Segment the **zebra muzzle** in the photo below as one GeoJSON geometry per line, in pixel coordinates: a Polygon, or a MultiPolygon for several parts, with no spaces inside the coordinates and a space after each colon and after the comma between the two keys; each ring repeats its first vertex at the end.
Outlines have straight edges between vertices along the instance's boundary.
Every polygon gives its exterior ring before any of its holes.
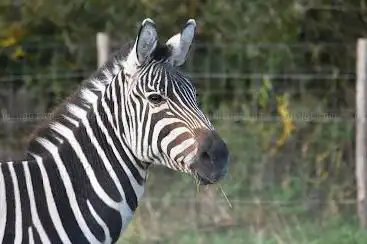
{"type": "Polygon", "coordinates": [[[200,136],[199,143],[198,153],[190,167],[194,171],[198,177],[199,183],[203,185],[212,184],[217,182],[226,175],[228,170],[229,158],[229,152],[227,147],[224,141],[219,137],[217,133],[213,132],[210,132],[200,136]]]}

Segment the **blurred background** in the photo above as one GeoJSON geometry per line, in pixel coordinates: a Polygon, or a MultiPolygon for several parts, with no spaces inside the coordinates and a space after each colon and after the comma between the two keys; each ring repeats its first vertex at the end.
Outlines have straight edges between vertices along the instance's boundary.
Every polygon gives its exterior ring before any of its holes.
{"type": "Polygon", "coordinates": [[[0,161],[22,158],[30,134],[37,124],[48,117],[48,113],[74,90],[97,68],[96,33],[106,32],[111,40],[112,49],[116,50],[129,40],[135,38],[140,22],[148,16],[156,22],[161,40],[165,41],[178,31],[187,18],[195,18],[198,23],[197,37],[189,59],[183,68],[192,76],[198,89],[201,105],[229,146],[231,157],[230,171],[220,185],[198,189],[190,177],[162,168],[154,168],[149,177],[147,191],[128,230],[121,238],[121,243],[250,243],[273,244],[334,244],[367,243],[367,233],[359,228],[356,208],[355,163],[355,112],[356,48],[357,38],[367,36],[367,0],[231,0],[25,0],[0,0],[0,161]]]}

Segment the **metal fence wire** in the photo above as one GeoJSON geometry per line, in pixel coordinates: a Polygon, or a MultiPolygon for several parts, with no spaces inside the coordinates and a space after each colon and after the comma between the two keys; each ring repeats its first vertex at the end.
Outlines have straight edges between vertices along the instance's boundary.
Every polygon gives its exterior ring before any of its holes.
{"type": "MultiPolygon", "coordinates": [[[[344,43],[214,44],[197,43],[191,51],[188,62],[182,67],[192,78],[197,88],[202,108],[206,112],[228,144],[231,152],[231,165],[229,174],[223,182],[223,190],[232,205],[231,209],[221,190],[214,187],[197,192],[191,178],[160,168],[154,169],[150,175],[147,192],[134,223],[140,223],[133,232],[154,240],[163,235],[169,236],[167,229],[174,232],[190,229],[207,230],[225,225],[233,228],[251,226],[261,229],[269,225],[283,225],[286,218],[293,221],[306,215],[321,221],[325,216],[355,212],[354,156],[355,118],[355,44],[344,43]],[[345,59],[340,60],[333,53],[346,53],[345,59]],[[328,57],[326,63],[320,56],[328,57]]],[[[22,158],[31,131],[41,122],[50,117],[50,111],[84,80],[96,70],[96,45],[85,43],[71,47],[54,43],[38,43],[24,47],[24,57],[20,59],[9,59],[0,70],[0,155],[1,161],[22,158]]],[[[120,47],[116,41],[113,45],[113,51],[120,47]]]]}

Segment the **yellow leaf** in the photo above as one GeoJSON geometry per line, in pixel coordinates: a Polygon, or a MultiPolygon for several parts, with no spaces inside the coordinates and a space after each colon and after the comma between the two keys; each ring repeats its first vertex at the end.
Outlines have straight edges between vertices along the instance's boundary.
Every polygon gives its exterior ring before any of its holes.
{"type": "Polygon", "coordinates": [[[25,29],[18,23],[14,23],[10,25],[1,33],[3,37],[4,38],[0,38],[0,47],[7,47],[12,46],[18,43],[20,40],[26,33],[25,29]]]}
{"type": "Polygon", "coordinates": [[[278,113],[283,124],[283,128],[282,133],[280,137],[277,141],[277,145],[280,146],[284,145],[285,141],[289,138],[291,134],[295,129],[292,118],[290,117],[290,113],[288,109],[288,102],[285,95],[277,97],[277,104],[278,102],[277,109],[278,113]]]}
{"type": "Polygon", "coordinates": [[[22,47],[21,46],[17,46],[14,52],[12,53],[11,58],[12,60],[16,60],[24,57],[25,55],[25,53],[22,47]]]}
{"type": "Polygon", "coordinates": [[[9,47],[15,44],[16,44],[16,39],[13,37],[10,37],[6,38],[0,39],[0,46],[3,47],[9,47]]]}

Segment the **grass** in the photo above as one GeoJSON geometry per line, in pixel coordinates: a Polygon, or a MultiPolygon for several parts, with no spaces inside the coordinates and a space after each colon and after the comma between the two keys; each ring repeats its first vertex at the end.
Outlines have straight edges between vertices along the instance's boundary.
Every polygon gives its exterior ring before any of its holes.
{"type": "Polygon", "coordinates": [[[254,228],[250,226],[246,227],[234,227],[224,230],[201,231],[195,230],[179,232],[168,238],[160,240],[152,241],[140,239],[136,236],[133,238],[122,238],[119,243],[127,243],[131,244],[140,243],[168,244],[172,243],[183,244],[191,244],[195,243],[200,244],[244,244],[242,243],[251,244],[362,244],[367,243],[367,232],[359,229],[355,223],[347,223],[341,220],[336,220],[330,219],[325,223],[310,222],[304,223],[290,224],[286,224],[282,226],[272,226],[275,228],[264,228],[263,231],[258,231],[254,228]]]}

